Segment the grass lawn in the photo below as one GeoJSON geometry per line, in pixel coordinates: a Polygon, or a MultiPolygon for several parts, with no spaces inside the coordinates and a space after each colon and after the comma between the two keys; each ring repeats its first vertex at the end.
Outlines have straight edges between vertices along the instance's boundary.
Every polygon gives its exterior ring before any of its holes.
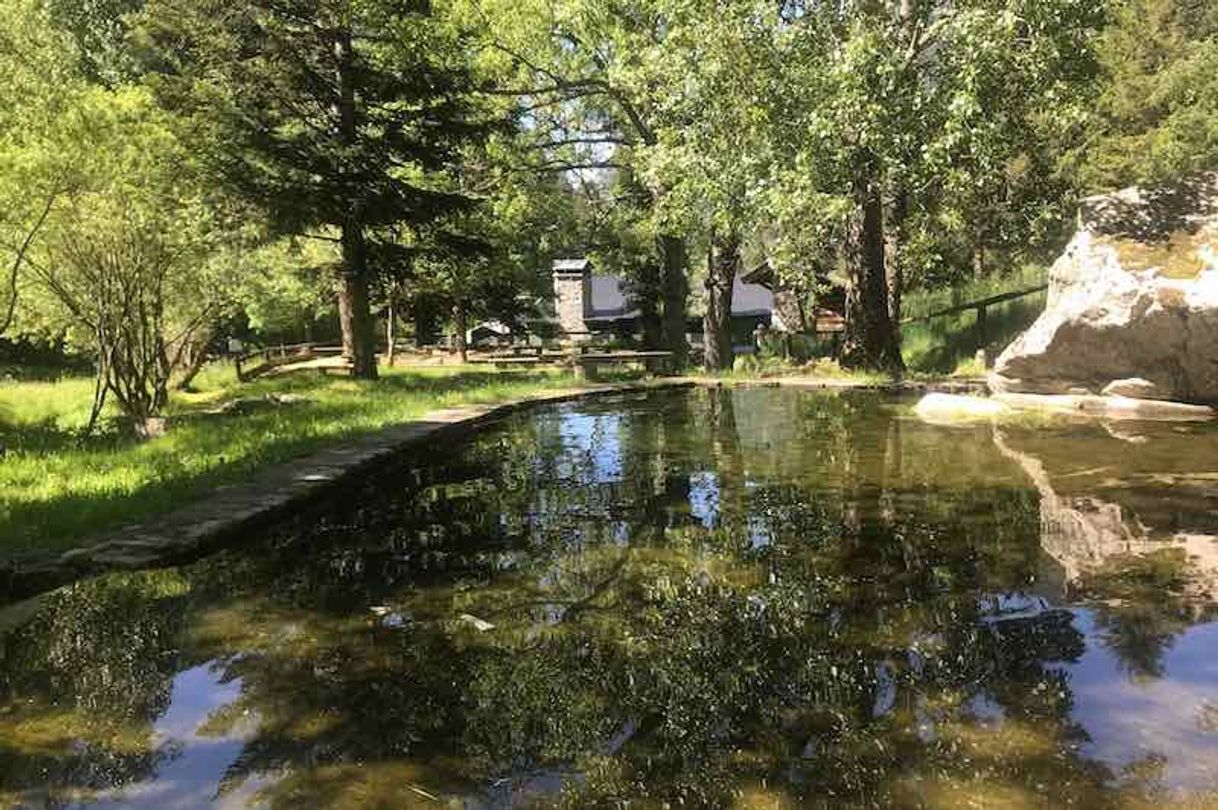
{"type": "Polygon", "coordinates": [[[575,385],[570,375],[557,372],[494,372],[467,368],[385,369],[377,383],[303,373],[239,385],[230,366],[215,366],[199,376],[196,392],[175,394],[169,413],[171,427],[164,437],[140,443],[111,428],[82,443],[77,436],[88,415],[93,383],[87,378],[69,378],[54,382],[0,381],[0,502],[0,560],[43,557],[81,544],[97,533],[164,512],[200,496],[217,485],[246,480],[259,468],[309,453],[324,446],[395,423],[411,420],[431,410],[463,404],[500,402],[532,392],[575,385]],[[236,399],[266,400],[223,414],[217,408],[236,399]],[[291,395],[283,405],[265,399],[270,395],[291,395]]]}
{"type": "MultiPolygon", "coordinates": [[[[937,376],[947,374],[976,376],[985,373],[975,361],[976,350],[983,348],[974,310],[903,325],[902,330],[902,351],[907,367],[912,373],[937,376]]],[[[1047,280],[1047,268],[1030,265],[1005,276],[990,277],[947,290],[912,292],[904,297],[903,316],[918,317],[967,302],[980,300],[1009,291],[1034,288],[1047,280]]],[[[1043,292],[988,308],[984,346],[991,358],[996,358],[1007,345],[1030,326],[1044,310],[1047,294],[1043,292]]]]}

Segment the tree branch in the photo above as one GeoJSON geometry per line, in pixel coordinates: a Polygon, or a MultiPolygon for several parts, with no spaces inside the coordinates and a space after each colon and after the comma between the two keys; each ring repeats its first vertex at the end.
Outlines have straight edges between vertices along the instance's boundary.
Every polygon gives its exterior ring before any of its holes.
{"type": "Polygon", "coordinates": [[[0,325],[0,335],[4,334],[11,325],[14,318],[18,297],[18,276],[21,265],[25,262],[26,256],[37,234],[45,223],[55,203],[61,192],[56,189],[51,191],[41,212],[31,229],[27,233],[23,241],[17,250],[16,255],[12,264],[8,286],[10,295],[5,316],[0,325]]]}

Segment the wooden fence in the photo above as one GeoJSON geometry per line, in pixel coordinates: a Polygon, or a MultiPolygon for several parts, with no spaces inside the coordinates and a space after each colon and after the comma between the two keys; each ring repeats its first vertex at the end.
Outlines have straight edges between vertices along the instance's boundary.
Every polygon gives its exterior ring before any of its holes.
{"type": "Polygon", "coordinates": [[[987,308],[1039,293],[1048,289],[1047,283],[1031,288],[1003,293],[979,300],[957,305],[932,312],[922,316],[903,319],[901,324],[924,322],[936,318],[972,310],[976,310],[976,322],[981,346],[985,347],[987,340],[987,308]]]}
{"type": "Polygon", "coordinates": [[[243,382],[251,380],[263,375],[279,366],[326,356],[333,356],[342,354],[342,346],[319,345],[311,343],[295,344],[266,347],[249,351],[238,355],[234,358],[238,380],[243,382]],[[252,368],[246,367],[253,361],[260,361],[252,368]]]}

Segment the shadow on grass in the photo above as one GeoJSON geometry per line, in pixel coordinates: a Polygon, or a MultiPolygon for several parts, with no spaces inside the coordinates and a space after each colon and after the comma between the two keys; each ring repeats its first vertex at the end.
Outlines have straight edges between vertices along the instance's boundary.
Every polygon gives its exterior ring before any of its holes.
{"type": "Polygon", "coordinates": [[[0,446],[5,453],[17,451],[29,453],[44,454],[71,450],[116,451],[140,443],[132,431],[121,431],[118,420],[105,419],[93,432],[86,436],[82,430],[64,427],[51,418],[34,422],[19,422],[8,417],[0,410],[0,446]]]}
{"type": "Polygon", "coordinates": [[[205,406],[183,407],[174,414],[168,435],[143,444],[114,435],[99,436],[82,446],[72,432],[57,428],[52,422],[0,426],[0,440],[23,451],[19,460],[0,480],[12,489],[0,501],[0,559],[28,560],[51,555],[96,539],[95,535],[121,525],[140,522],[197,499],[222,484],[247,481],[264,468],[307,455],[332,445],[372,434],[392,424],[417,419],[428,411],[451,405],[503,400],[533,389],[562,386],[564,378],[534,373],[411,374],[395,372],[374,383],[339,379],[319,383],[316,378],[284,378],[235,388],[205,406]],[[224,412],[218,405],[247,399],[260,405],[251,411],[224,412]],[[297,394],[301,399],[275,402],[267,395],[297,394]]]}
{"type": "MultiPolygon", "coordinates": [[[[962,364],[972,359],[982,346],[982,339],[973,311],[906,325],[902,330],[906,363],[912,371],[936,374],[951,374],[962,364]]],[[[1041,293],[988,309],[984,347],[991,360],[1032,324],[1044,309],[1045,295],[1041,293]]]]}

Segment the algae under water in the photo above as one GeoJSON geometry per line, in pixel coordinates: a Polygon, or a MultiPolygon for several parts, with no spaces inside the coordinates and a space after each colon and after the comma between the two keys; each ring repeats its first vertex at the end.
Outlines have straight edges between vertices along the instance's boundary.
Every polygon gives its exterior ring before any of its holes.
{"type": "Polygon", "coordinates": [[[1081,807],[1218,806],[1218,428],[1209,424],[1059,424],[947,427],[919,423],[906,400],[870,393],[741,388],[676,390],[581,401],[516,413],[469,436],[416,450],[262,536],[184,567],[98,576],[0,610],[0,806],[358,808],[437,807],[1081,807]]]}

